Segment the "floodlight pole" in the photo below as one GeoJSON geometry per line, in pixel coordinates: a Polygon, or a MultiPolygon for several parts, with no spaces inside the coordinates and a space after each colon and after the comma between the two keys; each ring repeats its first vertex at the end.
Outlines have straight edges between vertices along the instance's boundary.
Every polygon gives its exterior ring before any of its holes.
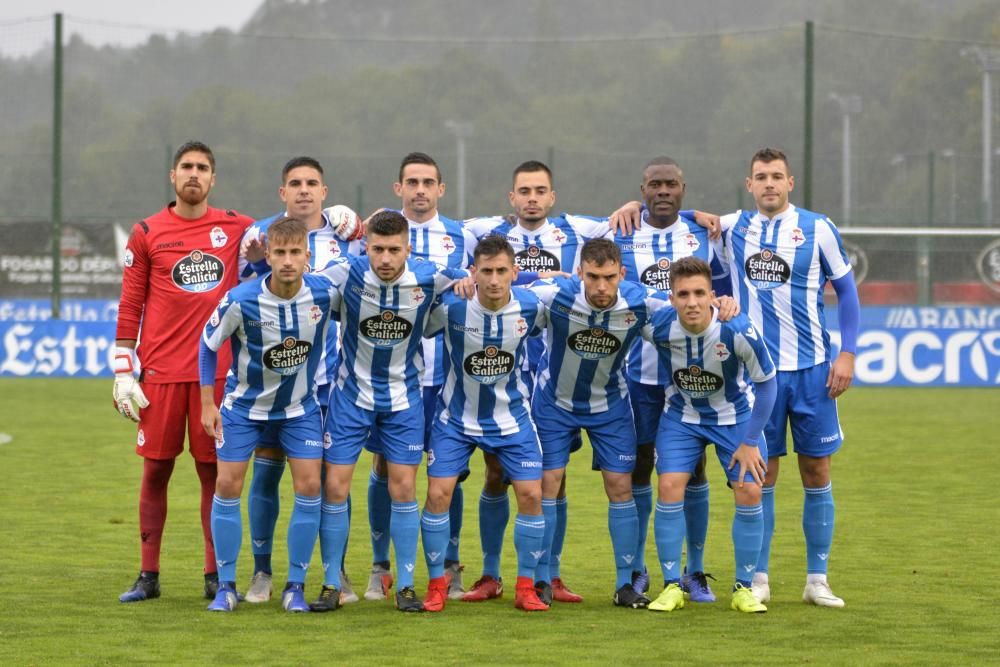
{"type": "Polygon", "coordinates": [[[53,91],[52,150],[51,232],[51,257],[52,261],[51,298],[51,319],[61,319],[61,248],[62,226],[62,138],[63,46],[62,30],[63,16],[60,12],[54,15],[53,91]]]}
{"type": "Polygon", "coordinates": [[[474,126],[472,122],[449,120],[445,122],[445,127],[453,133],[456,139],[457,145],[456,149],[457,153],[457,217],[461,220],[466,217],[466,147],[465,143],[466,139],[472,136],[474,126]]]}
{"type": "Polygon", "coordinates": [[[851,115],[860,113],[862,109],[862,103],[860,95],[841,95],[831,92],[828,98],[838,103],[842,117],[842,224],[846,225],[852,222],[852,212],[851,187],[852,183],[851,164],[851,130],[850,119],[851,115]]]}
{"type": "Polygon", "coordinates": [[[980,67],[982,74],[982,152],[983,156],[982,171],[982,218],[985,224],[990,226],[993,222],[992,179],[992,99],[991,73],[995,71],[1000,71],[1000,49],[977,46],[962,48],[961,55],[973,59],[980,67]]]}

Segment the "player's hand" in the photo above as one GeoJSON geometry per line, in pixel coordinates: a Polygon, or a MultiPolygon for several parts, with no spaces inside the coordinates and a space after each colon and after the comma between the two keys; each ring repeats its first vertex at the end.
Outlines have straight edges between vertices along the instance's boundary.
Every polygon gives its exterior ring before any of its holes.
{"type": "Polygon", "coordinates": [[[748,470],[758,485],[763,486],[764,479],[766,475],[766,464],[759,448],[745,443],[741,443],[729,462],[727,470],[732,470],[737,463],[739,464],[739,476],[737,484],[738,488],[743,488],[745,475],[748,470]]]}
{"type": "Polygon", "coordinates": [[[453,290],[456,295],[464,299],[472,299],[476,293],[476,285],[475,281],[470,275],[455,282],[452,287],[453,290]]]}
{"type": "Polygon", "coordinates": [[[113,388],[113,400],[116,408],[121,415],[135,422],[139,422],[139,409],[148,407],[149,403],[144,394],[134,374],[133,349],[128,347],[116,346],[113,364],[113,369],[115,373],[113,388]],[[132,405],[133,400],[138,408],[132,405]]]}
{"type": "Polygon", "coordinates": [[[538,273],[538,279],[549,279],[558,277],[565,278],[571,278],[571,274],[561,271],[542,271],[538,273]]]}
{"type": "Polygon", "coordinates": [[[718,320],[723,322],[728,321],[740,313],[740,307],[736,300],[730,296],[724,295],[713,300],[712,304],[718,310],[718,320]]]}
{"type": "Polygon", "coordinates": [[[612,233],[619,233],[628,236],[641,227],[641,214],[642,206],[640,202],[636,201],[630,201],[611,214],[609,221],[612,233]]]}
{"type": "Polygon", "coordinates": [[[250,238],[243,241],[240,250],[240,254],[248,263],[253,264],[261,261],[265,259],[264,245],[259,238],[250,238]]]}
{"type": "Polygon", "coordinates": [[[829,397],[834,399],[845,393],[853,381],[855,356],[853,353],[841,351],[831,366],[826,385],[829,391],[829,397]]]}
{"type": "Polygon", "coordinates": [[[223,434],[221,415],[217,406],[213,402],[205,404],[203,401],[201,413],[201,423],[207,435],[217,440],[222,440],[223,434]]]}
{"type": "Polygon", "coordinates": [[[344,241],[350,242],[362,238],[365,234],[365,225],[361,221],[359,217],[350,207],[343,205],[336,205],[323,209],[323,212],[329,220],[335,234],[339,238],[344,241]]]}
{"type": "Polygon", "coordinates": [[[710,239],[715,240],[719,239],[721,235],[721,224],[720,217],[717,215],[696,210],[694,212],[695,222],[700,226],[708,230],[710,239]]]}

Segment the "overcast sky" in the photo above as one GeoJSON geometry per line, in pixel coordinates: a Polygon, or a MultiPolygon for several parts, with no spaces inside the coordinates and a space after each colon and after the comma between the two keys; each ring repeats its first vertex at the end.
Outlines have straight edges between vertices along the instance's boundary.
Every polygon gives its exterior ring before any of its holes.
{"type": "Polygon", "coordinates": [[[52,14],[63,12],[65,37],[75,32],[94,45],[113,45],[128,46],[142,43],[153,33],[160,32],[172,35],[180,31],[191,33],[207,32],[219,27],[237,30],[252,16],[263,0],[202,0],[198,2],[183,2],[159,0],[32,0],[28,2],[13,0],[0,0],[0,55],[21,56],[32,54],[42,48],[52,48],[52,14]]]}

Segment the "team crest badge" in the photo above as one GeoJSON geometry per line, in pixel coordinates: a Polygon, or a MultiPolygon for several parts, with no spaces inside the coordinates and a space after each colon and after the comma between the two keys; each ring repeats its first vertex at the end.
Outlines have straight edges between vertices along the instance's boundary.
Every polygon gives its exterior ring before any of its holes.
{"type": "Polygon", "coordinates": [[[685,235],[684,244],[687,248],[693,252],[697,250],[700,246],[700,243],[694,234],[690,234],[685,235]]]}
{"type": "Polygon", "coordinates": [[[441,248],[444,252],[449,254],[456,249],[456,245],[451,237],[446,235],[441,238],[440,243],[441,248]]]}
{"type": "Polygon", "coordinates": [[[424,292],[421,287],[416,287],[411,291],[411,295],[410,297],[412,304],[419,306],[427,298],[424,292]]]}
{"type": "Polygon", "coordinates": [[[524,318],[519,318],[515,324],[515,330],[519,336],[524,336],[527,331],[527,324],[524,318]]]}
{"type": "Polygon", "coordinates": [[[309,318],[311,322],[315,323],[322,319],[323,315],[322,309],[317,305],[313,305],[310,309],[309,314],[309,318]]]}
{"type": "Polygon", "coordinates": [[[323,437],[323,449],[329,449],[332,444],[332,440],[331,436],[329,432],[324,432],[323,437]]]}
{"type": "Polygon", "coordinates": [[[214,227],[210,233],[210,240],[213,248],[220,248],[225,246],[228,241],[228,237],[222,229],[221,227],[214,227]]]}
{"type": "Polygon", "coordinates": [[[131,267],[134,262],[134,255],[131,249],[126,249],[124,256],[124,263],[123,261],[125,267],[131,267]]]}
{"type": "Polygon", "coordinates": [[[791,231],[790,236],[791,243],[796,247],[801,246],[805,242],[805,238],[804,234],[801,229],[796,227],[791,231]]]}
{"type": "Polygon", "coordinates": [[[551,235],[553,240],[557,243],[561,245],[565,243],[567,239],[566,235],[560,229],[555,229],[551,235]]]}
{"type": "Polygon", "coordinates": [[[728,349],[725,344],[720,342],[720,343],[715,344],[714,348],[713,355],[718,361],[724,361],[728,359],[731,355],[728,349]]]}
{"type": "Polygon", "coordinates": [[[631,326],[636,323],[637,319],[636,315],[631,311],[626,311],[624,317],[624,321],[627,326],[631,326]]]}
{"type": "Polygon", "coordinates": [[[329,252],[331,256],[335,258],[341,256],[341,249],[339,243],[335,239],[329,241],[329,252]]]}
{"type": "Polygon", "coordinates": [[[139,447],[143,447],[145,443],[145,438],[144,431],[139,428],[137,438],[137,444],[139,447]]]}

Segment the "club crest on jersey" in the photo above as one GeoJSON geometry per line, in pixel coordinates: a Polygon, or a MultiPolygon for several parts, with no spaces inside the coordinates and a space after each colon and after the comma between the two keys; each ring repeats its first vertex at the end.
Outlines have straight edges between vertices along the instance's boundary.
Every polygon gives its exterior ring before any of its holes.
{"type": "Polygon", "coordinates": [[[221,227],[214,227],[210,233],[210,240],[213,248],[221,248],[225,246],[228,241],[228,237],[222,229],[221,227]]]}
{"type": "Polygon", "coordinates": [[[757,253],[747,258],[745,262],[745,271],[747,279],[756,289],[765,290],[775,289],[788,282],[791,276],[791,270],[789,264],[779,255],[768,249],[764,249],[757,253]]]}
{"type": "Polygon", "coordinates": [[[485,384],[492,384],[509,375],[514,370],[515,364],[514,355],[493,345],[489,345],[485,349],[474,352],[466,357],[463,363],[463,367],[467,375],[478,382],[485,384]]]}
{"type": "Polygon", "coordinates": [[[623,320],[626,325],[630,327],[637,322],[637,318],[635,314],[631,311],[626,311],[623,320]]]}
{"type": "Polygon", "coordinates": [[[515,255],[515,262],[520,270],[533,272],[550,271],[558,271],[560,266],[558,258],[553,254],[534,245],[531,245],[515,255]]]}
{"type": "Polygon", "coordinates": [[[139,429],[137,437],[137,447],[143,447],[145,443],[145,437],[143,429],[139,429]]]}
{"type": "Polygon", "coordinates": [[[619,351],[623,345],[619,339],[602,328],[596,327],[575,332],[567,340],[567,345],[577,354],[585,359],[592,360],[603,358],[611,355],[619,351]]]}
{"type": "Polygon", "coordinates": [[[212,290],[222,282],[225,272],[225,267],[221,259],[213,255],[194,249],[190,254],[179,260],[172,269],[171,276],[174,283],[178,288],[188,292],[198,293],[212,290]]]}
{"type": "Polygon", "coordinates": [[[447,255],[454,251],[457,247],[453,240],[448,234],[440,238],[440,247],[447,255]]]}
{"type": "Polygon", "coordinates": [[[567,238],[564,232],[559,229],[555,229],[551,235],[552,239],[558,244],[562,245],[566,242],[567,238]]]}
{"type": "Polygon", "coordinates": [[[124,254],[124,258],[123,263],[126,268],[132,266],[134,262],[134,254],[131,249],[126,249],[124,254]]]}
{"type": "Polygon", "coordinates": [[[720,342],[715,344],[713,350],[712,354],[715,359],[719,361],[724,361],[728,359],[731,355],[728,349],[725,344],[720,342]]]}
{"type": "Polygon", "coordinates": [[[411,322],[398,316],[392,311],[386,310],[364,320],[360,324],[361,334],[378,346],[392,346],[408,338],[414,329],[411,322]]]}
{"type": "Polygon", "coordinates": [[[329,246],[328,250],[331,256],[335,258],[341,256],[341,250],[340,245],[336,239],[329,240],[329,246]]]}
{"type": "Polygon", "coordinates": [[[689,233],[685,237],[683,243],[687,248],[693,252],[700,247],[700,242],[694,234],[689,233]]]}
{"type": "Polygon", "coordinates": [[[323,311],[318,305],[314,305],[310,307],[308,318],[311,322],[315,323],[321,320],[323,316],[323,311]]]}
{"type": "Polygon", "coordinates": [[[305,364],[313,345],[307,341],[299,340],[292,336],[288,336],[279,344],[265,351],[263,358],[264,365],[271,370],[281,375],[286,376],[294,374],[305,364]]]}
{"type": "Polygon", "coordinates": [[[803,232],[800,228],[796,228],[792,229],[789,237],[792,244],[796,247],[801,246],[805,241],[805,237],[803,232]]]}
{"type": "Polygon", "coordinates": [[[528,329],[526,321],[524,318],[518,318],[515,324],[515,330],[518,336],[524,336],[528,329]]]}
{"type": "Polygon", "coordinates": [[[669,291],[669,270],[671,263],[669,258],[664,257],[659,260],[645,269],[640,277],[640,283],[661,291],[669,291]]]}
{"type": "Polygon", "coordinates": [[[694,363],[688,367],[676,370],[673,374],[674,385],[681,391],[692,398],[705,398],[720,390],[723,385],[723,377],[705,370],[694,363]]]}
{"type": "Polygon", "coordinates": [[[416,287],[411,290],[410,297],[411,303],[418,306],[423,303],[426,298],[425,293],[421,287],[416,287]]]}

